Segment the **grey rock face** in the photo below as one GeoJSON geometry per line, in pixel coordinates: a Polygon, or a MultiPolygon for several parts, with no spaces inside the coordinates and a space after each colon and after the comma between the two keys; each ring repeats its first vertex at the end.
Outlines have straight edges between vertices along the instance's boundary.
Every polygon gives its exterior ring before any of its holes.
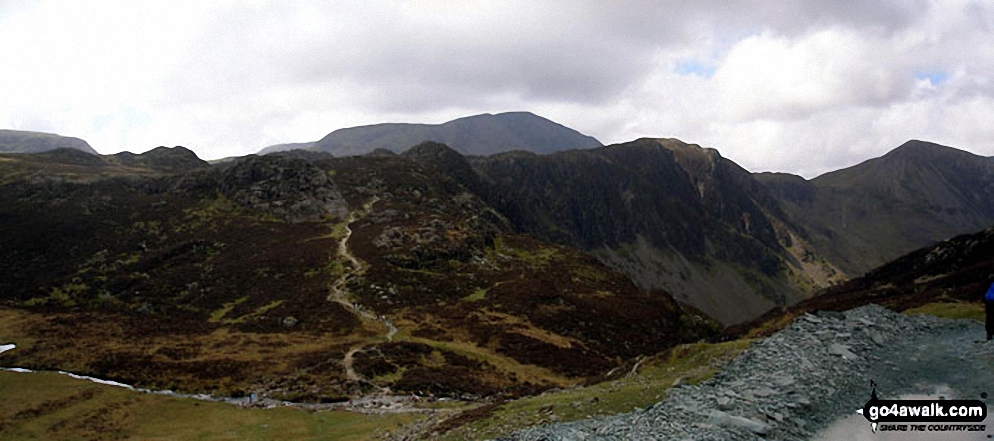
{"type": "Polygon", "coordinates": [[[342,217],[348,214],[348,205],[329,176],[321,169],[304,160],[289,157],[268,156],[264,157],[250,157],[226,170],[221,179],[221,193],[243,206],[268,212],[291,222],[319,221],[326,216],[335,216],[342,217]]]}
{"type": "Polygon", "coordinates": [[[858,357],[850,351],[848,346],[841,344],[836,343],[829,346],[828,350],[830,354],[839,356],[846,360],[850,360],[858,358],[858,357]]]}
{"type": "Polygon", "coordinates": [[[719,410],[711,410],[708,416],[708,423],[721,426],[745,429],[753,433],[760,434],[765,434],[771,429],[767,424],[738,416],[728,414],[719,410]]]}

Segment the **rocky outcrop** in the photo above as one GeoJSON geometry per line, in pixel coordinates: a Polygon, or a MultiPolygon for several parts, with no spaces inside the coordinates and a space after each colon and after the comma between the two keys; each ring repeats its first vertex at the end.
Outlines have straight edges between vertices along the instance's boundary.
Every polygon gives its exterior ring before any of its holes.
{"type": "Polygon", "coordinates": [[[199,158],[193,151],[181,146],[171,148],[161,146],[140,154],[128,152],[123,152],[106,157],[108,162],[133,167],[145,167],[168,172],[181,172],[211,167],[209,163],[199,158]]]}
{"type": "Polygon", "coordinates": [[[330,216],[343,217],[348,213],[348,206],[335,184],[325,171],[302,159],[289,157],[271,156],[260,157],[252,155],[225,170],[221,177],[220,190],[222,194],[243,206],[268,212],[280,218],[293,222],[318,221],[330,216]]]}

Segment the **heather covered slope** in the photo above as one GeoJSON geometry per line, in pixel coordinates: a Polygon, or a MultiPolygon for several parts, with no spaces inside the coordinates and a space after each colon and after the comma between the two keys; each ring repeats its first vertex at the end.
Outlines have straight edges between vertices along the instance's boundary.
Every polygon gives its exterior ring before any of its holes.
{"type": "Polygon", "coordinates": [[[484,114],[461,118],[441,124],[419,124],[387,123],[339,129],[312,143],[284,144],[268,147],[259,152],[264,154],[276,151],[300,148],[329,152],[337,156],[362,155],[381,148],[390,150],[398,153],[424,141],[431,141],[445,144],[464,155],[485,155],[514,150],[523,150],[538,153],[547,153],[571,149],[583,149],[602,146],[596,139],[549,120],[528,112],[509,112],[497,114],[484,114]]]}
{"type": "Polygon", "coordinates": [[[61,148],[69,148],[78,150],[95,155],[98,153],[85,141],[78,138],[61,136],[53,134],[26,131],[4,130],[0,130],[0,153],[36,153],[53,150],[61,148]]]}
{"type": "Polygon", "coordinates": [[[68,370],[155,388],[234,394],[248,393],[298,400],[338,400],[386,387],[393,391],[459,395],[517,394],[575,384],[604,373],[623,360],[708,336],[715,328],[664,293],[639,290],[627,278],[580,251],[515,233],[496,211],[432,158],[463,158],[438,146],[423,146],[418,157],[382,156],[340,158],[248,157],[222,165],[204,166],[181,150],[160,151],[139,161],[127,155],[87,160],[67,155],[0,155],[0,262],[12,275],[0,281],[3,322],[0,337],[19,346],[4,358],[6,365],[68,370]]]}
{"type": "Polygon", "coordinates": [[[909,141],[885,155],[848,168],[825,174],[809,181],[786,174],[758,174],[757,178],[770,188],[793,223],[801,226],[804,234],[823,256],[851,277],[855,276],[913,250],[953,236],[979,230],[994,223],[994,159],[978,156],[961,150],[921,141],[909,141]]]}
{"type": "Polygon", "coordinates": [[[542,156],[518,152],[473,159],[473,165],[489,186],[487,197],[518,229],[541,238],[590,250],[614,268],[622,270],[641,286],[664,289],[727,324],[748,320],[776,306],[795,303],[837,276],[837,272],[795,233],[795,227],[784,221],[776,200],[749,173],[715,151],[669,139],[641,139],[633,142],[584,151],[571,151],[542,156]]]}

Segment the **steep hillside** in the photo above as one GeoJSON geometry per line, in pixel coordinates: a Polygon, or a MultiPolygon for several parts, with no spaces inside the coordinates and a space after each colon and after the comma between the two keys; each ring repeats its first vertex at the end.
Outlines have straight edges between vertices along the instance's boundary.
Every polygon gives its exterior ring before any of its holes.
{"type": "Polygon", "coordinates": [[[662,288],[727,324],[750,319],[775,306],[794,303],[834,277],[835,271],[817,257],[783,220],[776,202],[748,172],[714,151],[670,139],[643,139],[633,142],[589,150],[564,152],[543,156],[518,152],[473,159],[473,165],[491,186],[486,197],[518,228],[538,237],[592,251],[614,268],[621,269],[643,287],[662,288]]]}
{"type": "Polygon", "coordinates": [[[940,313],[946,316],[982,318],[983,308],[981,301],[990,284],[988,277],[994,273],[994,226],[979,232],[957,236],[911,252],[868,272],[861,276],[822,290],[815,296],[790,307],[775,309],[754,320],[727,328],[724,332],[726,339],[748,334],[765,335],[780,329],[796,316],[821,310],[840,311],[874,303],[897,311],[920,310],[940,313]]]}
{"type": "Polygon", "coordinates": [[[527,112],[509,112],[494,115],[484,114],[461,118],[438,125],[389,123],[340,129],[313,143],[285,144],[267,147],[260,152],[264,154],[294,148],[302,148],[329,152],[337,156],[361,155],[379,148],[387,149],[398,153],[424,141],[443,143],[465,155],[485,155],[514,150],[522,150],[540,153],[547,153],[570,149],[582,149],[602,146],[597,140],[549,120],[527,112]]]}
{"type": "Polygon", "coordinates": [[[826,290],[822,295],[799,304],[793,310],[804,311],[823,309],[841,310],[864,305],[872,302],[899,310],[914,308],[932,302],[951,301],[980,302],[989,286],[988,276],[994,273],[994,227],[976,233],[958,236],[912,252],[868,272],[863,276],[826,290]]]}
{"type": "Polygon", "coordinates": [[[0,153],[35,153],[53,150],[61,148],[68,148],[83,151],[94,155],[99,154],[85,141],[78,138],[61,136],[53,134],[26,131],[4,130],[0,130],[0,153]]]}
{"type": "Polygon", "coordinates": [[[794,224],[801,226],[805,235],[822,255],[850,276],[855,276],[910,251],[956,235],[979,230],[994,223],[994,159],[927,142],[910,141],[885,155],[849,168],[825,174],[809,181],[795,176],[780,174],[760,174],[756,177],[771,189],[794,224]]]}
{"type": "Polygon", "coordinates": [[[0,261],[9,276],[0,280],[0,337],[19,348],[4,354],[4,364],[43,369],[62,369],[156,388],[238,395],[250,392],[275,398],[316,401],[340,400],[385,388],[400,393],[463,395],[519,394],[582,383],[640,354],[650,354],[713,334],[715,326],[660,292],[646,292],[582,251],[514,233],[505,219],[446,170],[472,171],[461,156],[443,146],[427,143],[408,154],[337,158],[321,157],[251,156],[217,166],[202,166],[181,149],[159,151],[142,160],[127,155],[83,161],[71,154],[0,155],[0,261]]]}

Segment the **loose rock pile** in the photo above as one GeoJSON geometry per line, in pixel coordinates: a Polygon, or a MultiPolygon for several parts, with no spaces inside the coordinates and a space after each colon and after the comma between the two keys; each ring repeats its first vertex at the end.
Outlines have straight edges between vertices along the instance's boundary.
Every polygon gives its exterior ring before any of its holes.
{"type": "Polygon", "coordinates": [[[787,439],[807,439],[837,418],[851,414],[869,399],[871,379],[875,381],[882,397],[925,391],[938,383],[947,384],[961,397],[980,399],[981,391],[994,392],[994,343],[974,343],[984,336],[981,323],[965,320],[946,320],[928,316],[909,316],[896,313],[874,304],[842,313],[827,312],[799,317],[785,330],[756,343],[712,378],[698,385],[685,385],[673,389],[666,400],[648,408],[627,414],[529,429],[506,438],[516,440],[662,439],[704,440],[787,439]]]}

